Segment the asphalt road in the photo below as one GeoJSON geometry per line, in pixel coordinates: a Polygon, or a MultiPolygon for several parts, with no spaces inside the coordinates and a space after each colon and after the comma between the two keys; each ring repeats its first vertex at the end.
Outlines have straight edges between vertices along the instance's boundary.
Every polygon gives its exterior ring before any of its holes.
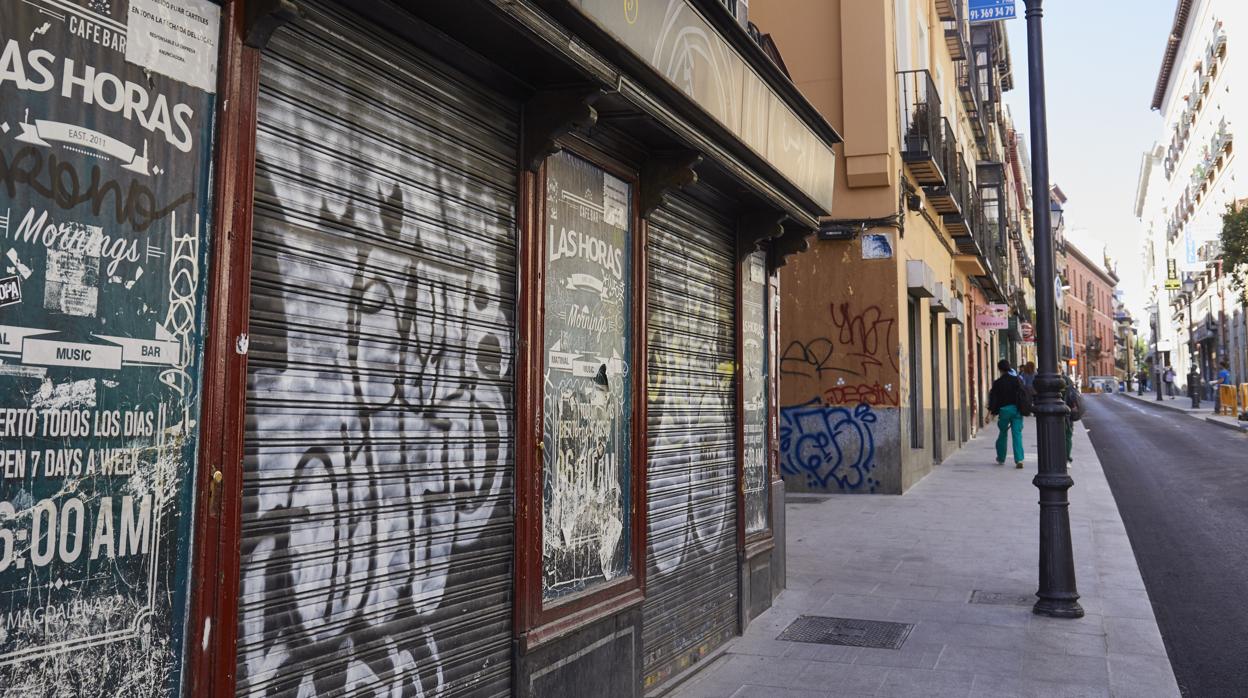
{"type": "Polygon", "coordinates": [[[1085,421],[1124,520],[1182,695],[1197,697],[1248,696],[1248,436],[1181,414],[1142,404],[1122,396],[1089,396],[1085,421]]]}

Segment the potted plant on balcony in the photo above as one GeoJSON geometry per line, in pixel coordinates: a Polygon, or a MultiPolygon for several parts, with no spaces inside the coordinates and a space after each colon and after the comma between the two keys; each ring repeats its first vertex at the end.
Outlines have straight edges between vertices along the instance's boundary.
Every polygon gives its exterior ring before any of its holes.
{"type": "Polygon", "coordinates": [[[925,102],[921,102],[914,105],[911,111],[907,132],[905,138],[906,151],[910,153],[932,153],[930,140],[929,105],[925,102]]]}

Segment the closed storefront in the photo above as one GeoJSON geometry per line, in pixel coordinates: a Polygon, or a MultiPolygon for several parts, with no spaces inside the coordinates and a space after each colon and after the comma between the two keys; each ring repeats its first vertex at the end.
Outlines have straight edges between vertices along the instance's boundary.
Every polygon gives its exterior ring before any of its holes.
{"type": "MultiPolygon", "coordinates": [[[[776,414],[777,268],[803,244],[829,210],[835,134],[726,8],[715,1],[671,0],[666,16],[635,4],[476,0],[448,3],[222,1],[216,99],[202,95],[193,187],[203,188],[194,292],[203,314],[183,317],[152,306],[181,345],[185,376],[163,369],[161,404],[181,411],[180,469],[169,490],[182,504],[150,519],[179,533],[163,535],[160,675],[150,693],[202,695],[638,696],[668,690],[768,607],[783,586],[783,484],[779,479],[776,414]]],[[[174,244],[164,251],[189,262],[193,255],[174,244]]]]}
{"type": "Polygon", "coordinates": [[[401,695],[507,695],[509,683],[512,535],[512,339],[514,331],[517,117],[516,107],[486,92],[453,69],[371,24],[330,8],[306,6],[306,17],[278,32],[262,56],[258,105],[237,655],[239,694],[362,692],[401,695]]]}
{"type": "Polygon", "coordinates": [[[735,228],[707,205],[682,196],[651,215],[649,231],[649,383],[647,503],[648,514],[647,599],[642,611],[646,686],[656,684],[685,668],[735,634],[738,622],[737,580],[737,442],[735,291],[735,228]]]}

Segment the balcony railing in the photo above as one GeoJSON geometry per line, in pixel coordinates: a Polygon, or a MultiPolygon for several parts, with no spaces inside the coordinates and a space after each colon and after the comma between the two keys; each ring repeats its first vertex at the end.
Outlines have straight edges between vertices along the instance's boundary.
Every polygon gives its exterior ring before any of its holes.
{"type": "Polygon", "coordinates": [[[969,56],[969,44],[970,32],[968,20],[963,15],[963,2],[959,0],[952,0],[952,11],[947,15],[941,15],[947,48],[953,61],[965,61],[969,56]]]}
{"type": "Polygon", "coordinates": [[[951,197],[955,203],[954,210],[947,212],[943,212],[942,219],[948,231],[955,239],[971,236],[972,218],[971,212],[974,206],[972,194],[973,184],[970,171],[967,165],[964,153],[957,153],[953,159],[953,176],[948,188],[951,197]]]}
{"type": "Polygon", "coordinates": [[[902,158],[915,180],[921,185],[940,186],[945,185],[945,173],[941,161],[944,154],[941,105],[940,97],[929,72],[925,70],[899,71],[897,77],[901,121],[900,125],[902,158]]]}
{"type": "Polygon", "coordinates": [[[985,134],[985,128],[982,118],[982,112],[977,83],[976,82],[973,61],[968,60],[957,63],[956,72],[959,92],[963,106],[976,138],[983,138],[985,134]]]}
{"type": "Polygon", "coordinates": [[[959,197],[966,185],[967,174],[964,167],[960,165],[956,137],[948,119],[942,119],[942,149],[937,162],[945,176],[944,185],[926,187],[927,198],[932,209],[943,216],[961,213],[964,199],[959,197]]]}
{"type": "Polygon", "coordinates": [[[935,0],[935,4],[938,17],[943,21],[953,20],[961,17],[961,11],[963,3],[962,0],[935,0]]]}

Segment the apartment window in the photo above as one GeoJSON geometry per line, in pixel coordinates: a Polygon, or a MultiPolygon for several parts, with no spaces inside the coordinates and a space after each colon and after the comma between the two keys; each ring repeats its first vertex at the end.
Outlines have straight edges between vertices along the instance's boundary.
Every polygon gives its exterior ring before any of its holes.
{"type": "Polygon", "coordinates": [[[538,364],[525,378],[530,424],[518,430],[517,443],[524,462],[518,475],[518,497],[524,497],[518,524],[518,566],[524,570],[517,598],[521,627],[540,638],[546,624],[577,612],[639,598],[644,549],[642,519],[638,514],[644,479],[644,422],[638,418],[638,402],[644,402],[644,302],[640,239],[634,174],[616,164],[583,156],[571,145],[547,159],[531,184],[532,224],[528,230],[531,251],[525,257],[525,275],[534,290],[525,301],[526,335],[538,364]]]}
{"type": "Polygon", "coordinates": [[[919,15],[917,26],[918,30],[918,54],[915,67],[918,69],[928,69],[930,62],[931,49],[930,40],[930,28],[928,16],[928,8],[929,4],[925,2],[919,15]]]}
{"type": "Polygon", "coordinates": [[[895,0],[895,19],[897,54],[896,59],[897,70],[901,71],[913,69],[911,58],[911,50],[909,30],[909,25],[911,14],[910,0],[895,0]]]}

